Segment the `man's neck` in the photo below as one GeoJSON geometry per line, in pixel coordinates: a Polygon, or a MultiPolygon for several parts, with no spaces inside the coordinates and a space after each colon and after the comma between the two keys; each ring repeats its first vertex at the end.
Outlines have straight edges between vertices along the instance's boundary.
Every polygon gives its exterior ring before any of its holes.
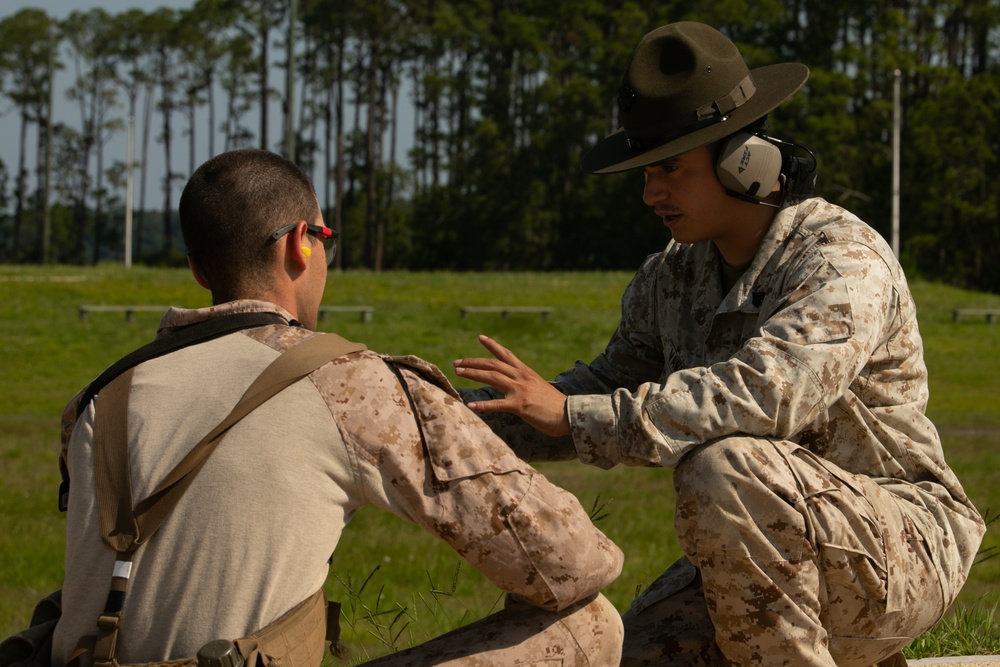
{"type": "Polygon", "coordinates": [[[746,215],[741,221],[741,227],[731,235],[725,238],[716,240],[716,246],[725,262],[731,266],[738,266],[751,262],[762,242],[776,214],[776,210],[771,208],[757,207],[751,215],[746,215]]]}

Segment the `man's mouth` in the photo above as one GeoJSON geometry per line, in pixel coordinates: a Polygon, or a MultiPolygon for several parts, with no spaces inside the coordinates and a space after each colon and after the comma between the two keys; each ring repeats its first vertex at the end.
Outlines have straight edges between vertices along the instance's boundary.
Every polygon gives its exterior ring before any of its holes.
{"type": "Polygon", "coordinates": [[[681,214],[673,210],[657,210],[656,214],[662,218],[664,224],[669,227],[676,223],[682,217],[681,214]]]}

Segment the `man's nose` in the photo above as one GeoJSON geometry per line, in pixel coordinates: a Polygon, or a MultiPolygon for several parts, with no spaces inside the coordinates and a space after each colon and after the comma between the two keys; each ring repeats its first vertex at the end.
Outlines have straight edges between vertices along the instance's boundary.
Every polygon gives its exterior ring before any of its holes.
{"type": "Polygon", "coordinates": [[[657,203],[662,201],[667,195],[665,180],[662,173],[657,170],[645,171],[645,181],[643,193],[643,200],[646,205],[653,206],[657,203]]]}

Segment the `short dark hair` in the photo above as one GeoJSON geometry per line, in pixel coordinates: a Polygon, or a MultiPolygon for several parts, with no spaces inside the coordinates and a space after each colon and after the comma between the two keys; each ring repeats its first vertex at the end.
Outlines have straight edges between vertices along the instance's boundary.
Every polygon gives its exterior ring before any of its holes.
{"type": "Polygon", "coordinates": [[[268,279],[275,248],[270,235],[280,227],[302,219],[312,224],[320,212],[313,186],[307,176],[292,162],[273,152],[256,149],[241,149],[220,154],[208,160],[192,174],[180,198],[179,209],[180,224],[187,251],[196,266],[211,284],[217,302],[221,294],[227,301],[239,292],[268,279]]]}

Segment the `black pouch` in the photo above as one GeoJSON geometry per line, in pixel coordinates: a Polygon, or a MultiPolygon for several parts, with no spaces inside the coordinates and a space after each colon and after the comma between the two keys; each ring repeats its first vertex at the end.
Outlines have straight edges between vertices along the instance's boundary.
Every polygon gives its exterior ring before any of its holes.
{"type": "Polygon", "coordinates": [[[31,618],[29,627],[3,640],[0,644],[0,667],[49,667],[51,663],[52,642],[56,625],[61,615],[61,590],[57,590],[43,598],[37,603],[31,618]]]}

